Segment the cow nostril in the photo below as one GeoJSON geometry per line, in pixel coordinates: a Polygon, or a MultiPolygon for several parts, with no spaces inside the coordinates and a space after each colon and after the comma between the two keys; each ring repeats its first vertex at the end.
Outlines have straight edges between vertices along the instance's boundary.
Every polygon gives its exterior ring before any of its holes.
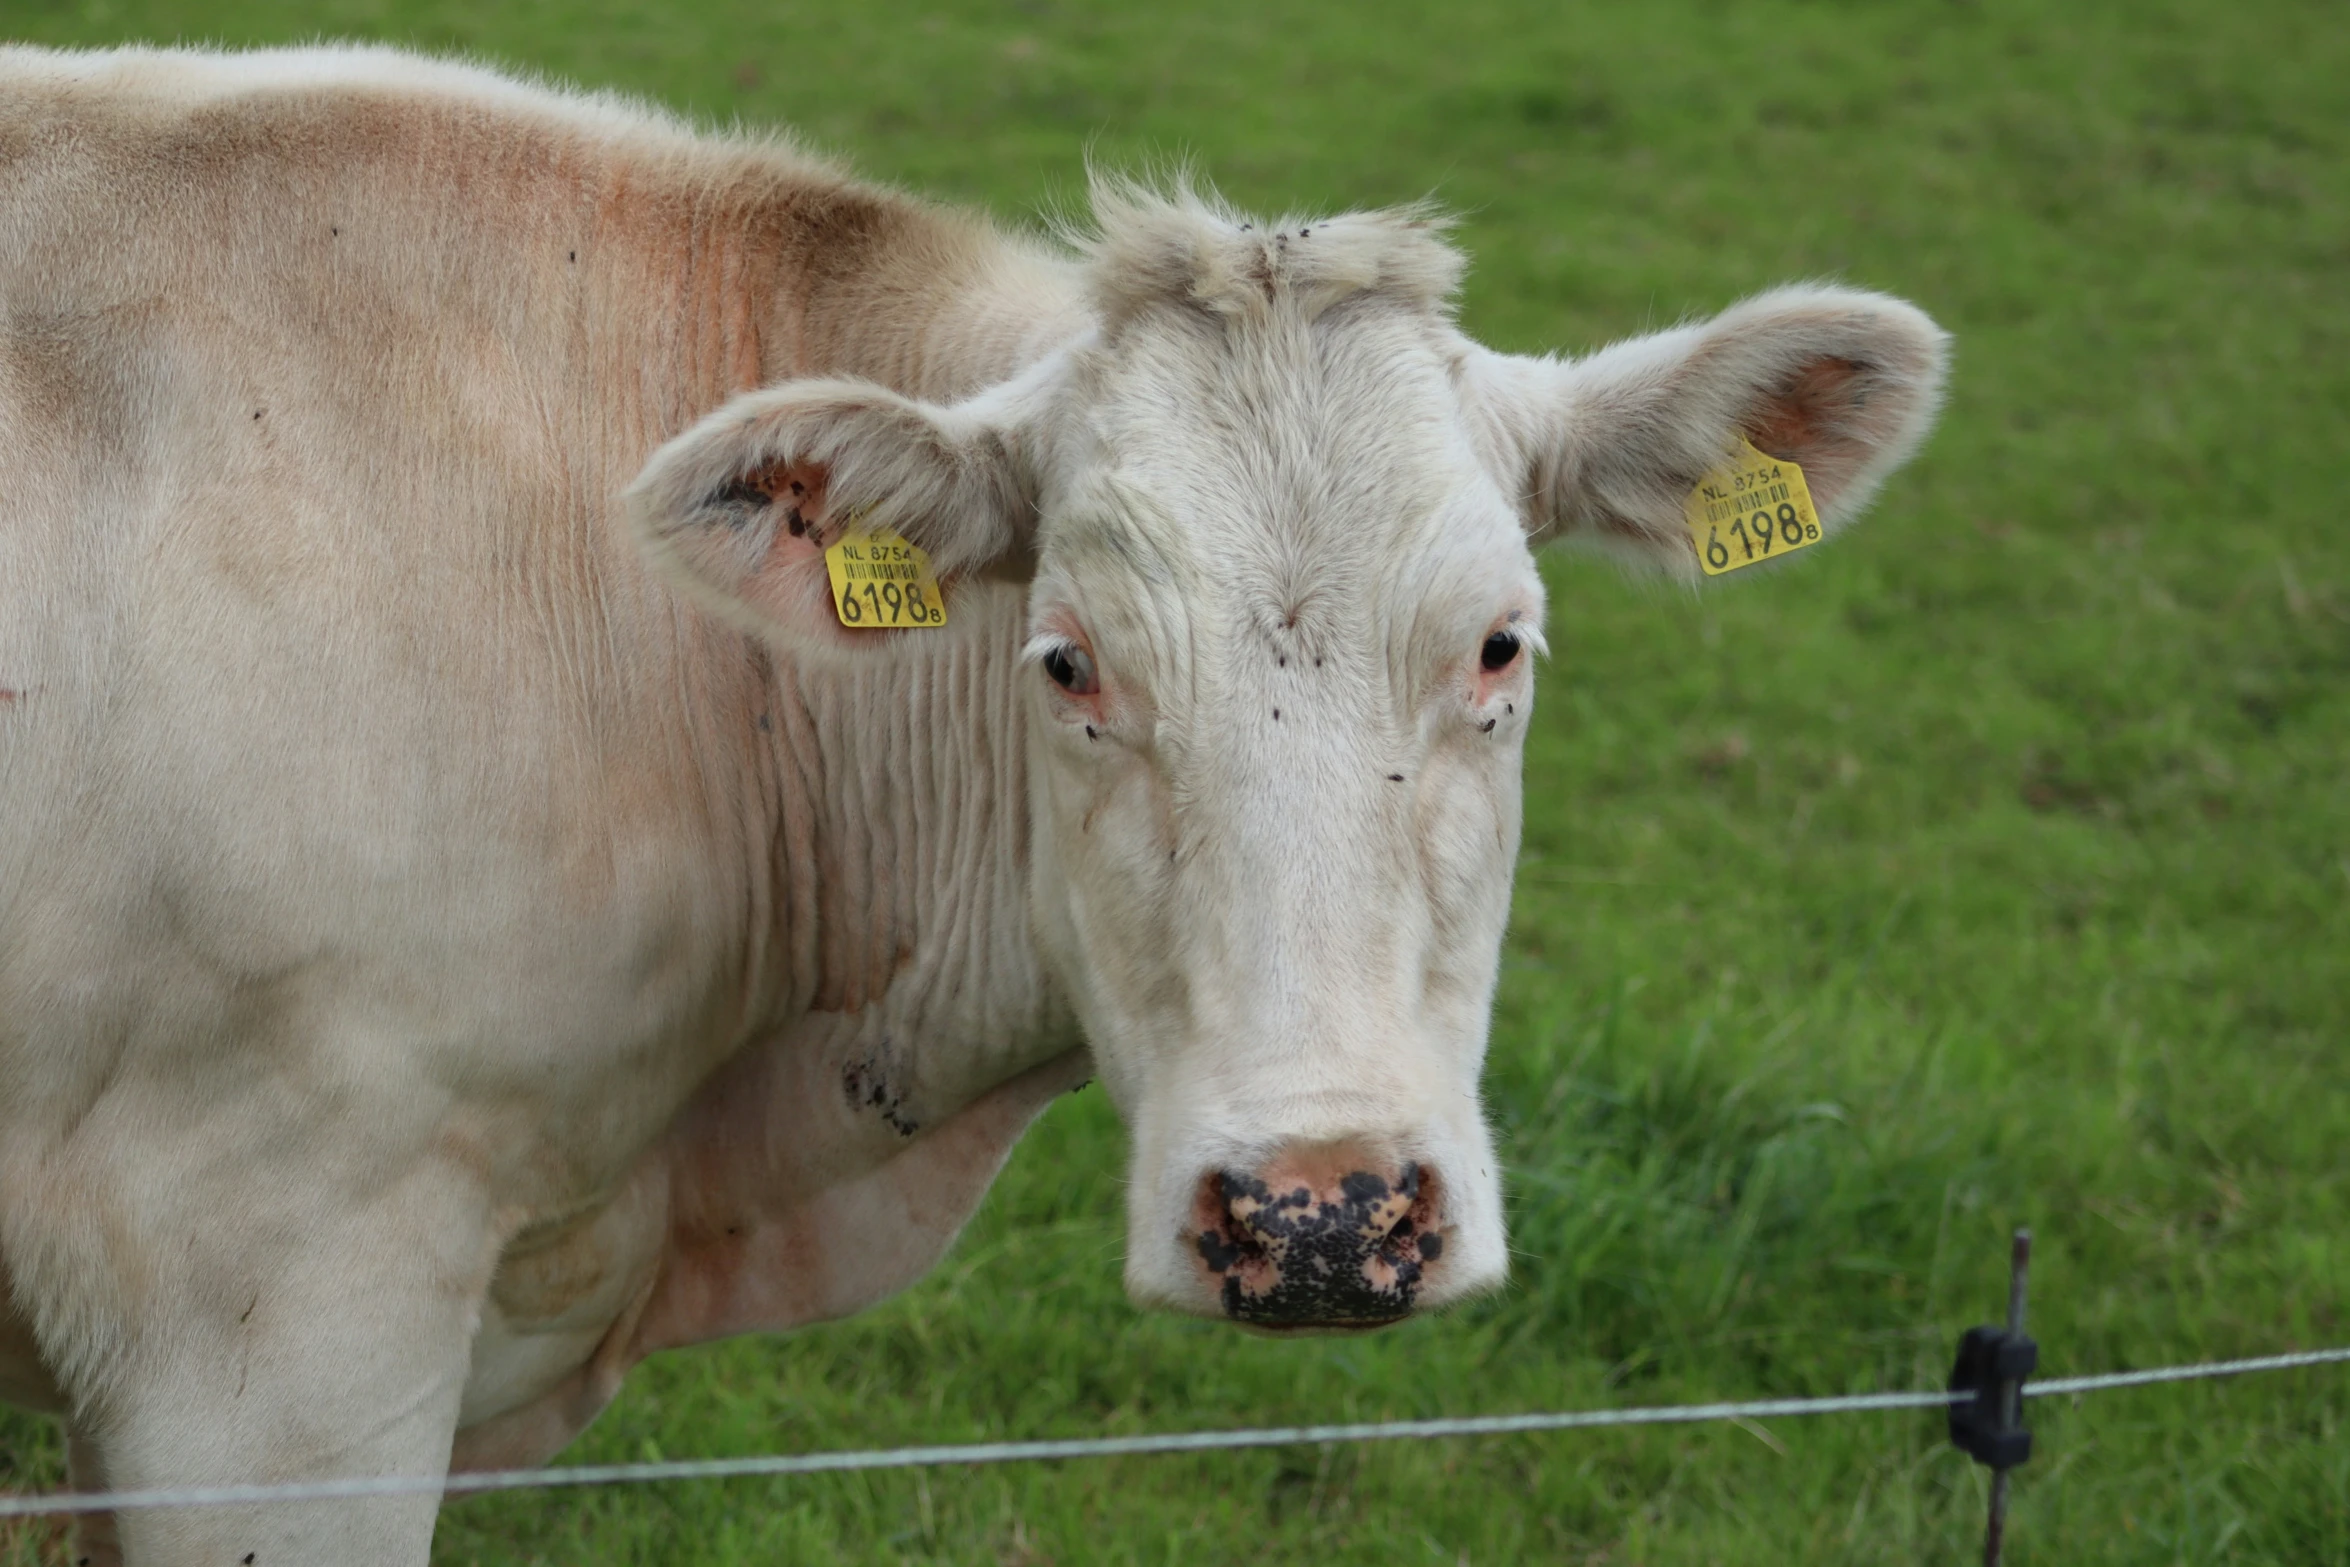
{"type": "Polygon", "coordinates": [[[1211,1172],[1201,1183],[1193,1214],[1194,1247],[1210,1271],[1222,1276],[1247,1263],[1262,1259],[1265,1253],[1264,1238],[1247,1219],[1271,1203],[1271,1193],[1260,1184],[1228,1171],[1211,1172]]]}
{"type": "Polygon", "coordinates": [[[1200,1230],[1196,1244],[1199,1254],[1210,1270],[1218,1274],[1227,1273],[1248,1255],[1248,1250],[1218,1227],[1211,1227],[1200,1230]]]}

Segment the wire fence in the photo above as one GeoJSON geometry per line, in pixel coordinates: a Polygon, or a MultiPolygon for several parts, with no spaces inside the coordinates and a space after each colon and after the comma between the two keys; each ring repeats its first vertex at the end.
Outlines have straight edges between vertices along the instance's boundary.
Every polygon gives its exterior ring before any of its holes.
{"type": "MultiPolygon", "coordinates": [[[[172,1488],[99,1493],[0,1496],[0,1518],[170,1507],[305,1503],[381,1497],[790,1476],[857,1471],[1085,1459],[1411,1439],[1457,1438],[1640,1426],[1808,1417],[1946,1407],[1973,1399],[1973,1392],[1934,1390],[1351,1424],[1337,1424],[1054,1440],[978,1443],[432,1475],[396,1475],[281,1484],[172,1488]]],[[[2237,1376],[2350,1362],[2350,1346],[2287,1354],[2043,1380],[2021,1389],[2025,1399],[2078,1395],[2154,1384],[2237,1376]]]]}

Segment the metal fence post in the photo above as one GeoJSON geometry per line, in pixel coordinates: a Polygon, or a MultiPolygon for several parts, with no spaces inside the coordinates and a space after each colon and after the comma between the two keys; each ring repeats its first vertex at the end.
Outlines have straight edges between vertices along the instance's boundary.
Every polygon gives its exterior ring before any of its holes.
{"type": "MultiPolygon", "coordinates": [[[[2007,1335],[2011,1341],[2024,1337],[2031,1245],[2030,1229],[2021,1227],[2014,1232],[2011,1250],[2011,1278],[2006,1324],[2007,1335]]],[[[2010,1469],[2002,1468],[1994,1470],[1987,1516],[1984,1556],[1985,1567],[2000,1567],[2008,1506],[2010,1469]]],[[[2021,1385],[2016,1381],[2004,1385],[2001,1412],[2002,1424],[2012,1428],[2020,1417],[2021,1385]]]]}

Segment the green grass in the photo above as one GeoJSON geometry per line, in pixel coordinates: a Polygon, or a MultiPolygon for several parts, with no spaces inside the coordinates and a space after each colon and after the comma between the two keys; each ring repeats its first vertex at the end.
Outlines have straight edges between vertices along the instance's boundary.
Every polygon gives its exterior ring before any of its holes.
{"type": "MultiPolygon", "coordinates": [[[[7,25],[30,39],[380,37],[469,50],[747,122],[793,121],[873,174],[1019,216],[1081,188],[1081,161],[1188,151],[1245,204],[1346,206],[1434,194],[1465,214],[1468,325],[1502,348],[1587,347],[1793,276],[1831,275],[1915,297],[1957,334],[1956,387],[1940,433],[1854,536],[1769,580],[1684,596],[1562,558],[1529,775],[1527,839],[1488,1082],[1511,1170],[1516,1279],[1502,1298],[1369,1340],[1280,1344],[1132,1312],[1118,1293],[1120,1134],[1098,1095],[1065,1102],[1036,1131],[947,1265],[909,1295],[847,1324],[648,1364],[571,1456],[586,1461],[1934,1385],[1961,1326],[1998,1315],[2009,1225],[2038,1230],[2033,1322],[2052,1373],[2350,1341],[2344,1145],[2350,1144],[2350,550],[2342,421],[2350,409],[2350,31],[2322,5],[1565,3],[1110,6],[701,2],[688,10],[611,4],[17,5],[7,25]]],[[[498,1498],[449,1508],[436,1557],[445,1562],[1632,1563],[1965,1561],[1976,1551],[1984,1481],[1921,1416],[498,1498]]],[[[2041,1454],[2019,1478],[2010,1561],[2031,1564],[2350,1561],[2350,1376],[2318,1372],[2035,1406],[2041,1454]]],[[[56,1479],[54,1436],[24,1417],[0,1417],[0,1484],[56,1479]]]]}

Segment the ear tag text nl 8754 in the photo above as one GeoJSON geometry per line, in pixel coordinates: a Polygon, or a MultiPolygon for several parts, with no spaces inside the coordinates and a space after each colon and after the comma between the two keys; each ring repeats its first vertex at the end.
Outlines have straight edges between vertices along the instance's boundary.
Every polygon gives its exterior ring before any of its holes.
{"type": "Polygon", "coordinates": [[[1685,515],[1701,566],[1708,576],[1727,573],[1817,543],[1822,531],[1802,471],[1795,462],[1766,455],[1741,438],[1737,452],[1701,479],[1685,501],[1685,515]]]}
{"type": "Polygon", "coordinates": [[[928,629],[945,626],[947,615],[944,598],[925,551],[889,530],[867,530],[852,521],[848,532],[825,550],[824,557],[837,617],[843,626],[855,629],[928,629]]]}

